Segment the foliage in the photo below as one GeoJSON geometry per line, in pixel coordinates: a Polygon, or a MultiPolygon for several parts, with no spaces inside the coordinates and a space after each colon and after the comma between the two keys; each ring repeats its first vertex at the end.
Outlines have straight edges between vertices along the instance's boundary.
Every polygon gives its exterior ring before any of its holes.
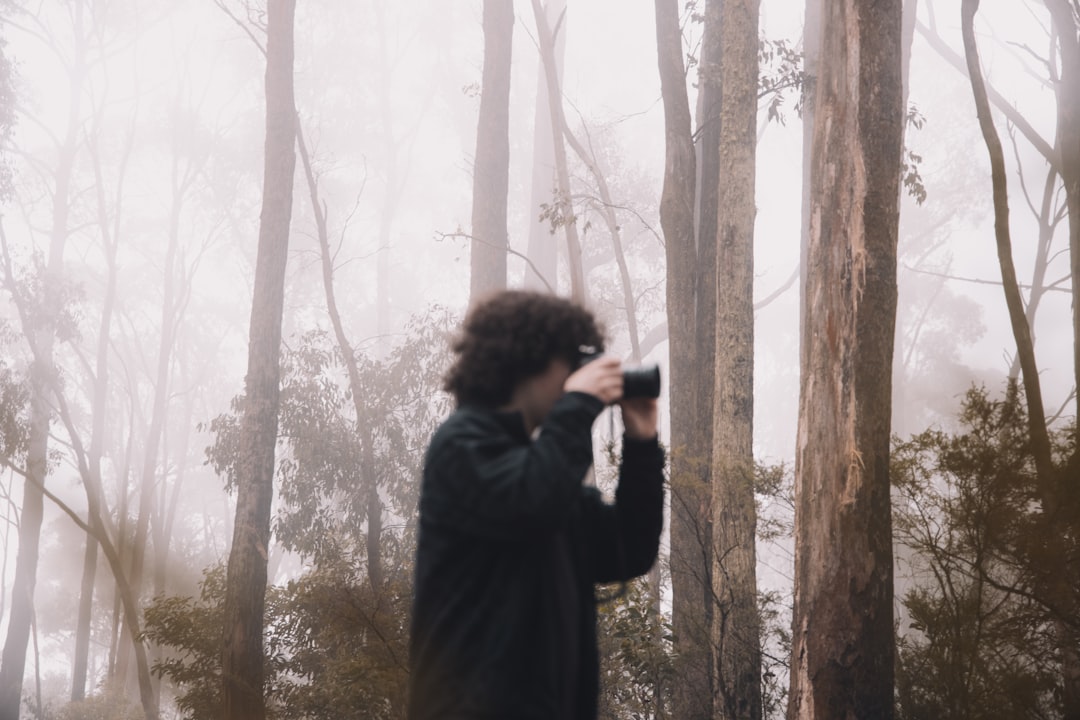
{"type": "MultiPolygon", "coordinates": [[[[905,146],[901,160],[901,181],[908,194],[915,200],[917,205],[921,205],[927,200],[927,192],[920,171],[920,166],[923,160],[922,156],[912,151],[909,147],[905,146]]],[[[906,118],[907,124],[917,130],[921,130],[925,123],[925,118],[915,105],[910,105],[906,118]]]]}
{"type": "MultiPolygon", "coordinates": [[[[274,524],[274,536],[283,546],[318,564],[338,562],[342,556],[359,556],[365,542],[367,482],[376,481],[384,504],[397,522],[385,551],[400,562],[411,556],[413,522],[423,450],[436,423],[447,408],[447,398],[438,392],[451,318],[447,310],[436,308],[410,322],[406,338],[383,359],[357,352],[356,361],[364,394],[360,404],[364,417],[357,419],[343,356],[330,335],[322,331],[309,332],[283,354],[279,421],[278,475],[279,509],[274,524]]],[[[241,398],[233,400],[232,411],[213,420],[209,426],[216,439],[207,452],[208,460],[225,479],[227,488],[233,487],[241,398]]]]}
{"type": "MultiPolygon", "coordinates": [[[[955,435],[932,429],[894,446],[892,458],[895,539],[909,555],[916,585],[901,598],[910,619],[898,644],[897,690],[901,718],[1053,717],[1061,714],[1061,689],[1052,630],[1054,622],[1078,623],[1080,618],[1063,616],[1046,595],[1047,573],[1076,563],[1076,546],[1066,546],[1068,557],[1044,558],[1049,525],[1039,499],[1038,481],[1027,437],[1026,413],[1018,387],[1011,382],[1002,399],[991,399],[984,388],[972,388],[966,396],[955,435]]],[[[1054,436],[1056,459],[1064,471],[1064,458],[1072,454],[1070,431],[1060,429],[1054,436]]]]}
{"type": "Polygon", "coordinates": [[[18,468],[25,467],[25,455],[27,450],[29,433],[29,414],[30,392],[29,384],[25,376],[10,366],[6,359],[0,357],[0,465],[18,468]]]}
{"type": "MultiPolygon", "coordinates": [[[[451,317],[438,307],[410,322],[406,338],[382,357],[358,352],[355,359],[363,394],[358,418],[345,360],[332,337],[323,331],[309,332],[282,354],[277,487],[279,494],[274,536],[283,547],[304,557],[311,569],[295,580],[268,589],[265,615],[266,695],[269,711],[277,718],[394,718],[403,716],[407,681],[407,640],[418,481],[425,446],[448,401],[438,393],[451,317]],[[385,577],[377,589],[371,586],[366,567],[367,482],[376,481],[386,512],[399,522],[387,524],[379,537],[385,577]]],[[[155,672],[180,688],[176,704],[186,718],[213,718],[219,706],[220,652],[224,575],[219,568],[207,571],[199,597],[160,597],[146,611],[146,636],[169,650],[169,655],[155,664],[155,672]]],[[[233,412],[216,418],[209,426],[216,439],[207,452],[209,462],[233,487],[242,397],[232,401],[233,412]]]]}
{"type": "Polygon", "coordinates": [[[804,67],[804,56],[786,40],[771,40],[762,37],[759,41],[759,58],[758,98],[769,98],[766,110],[768,120],[778,122],[783,126],[786,121],[783,110],[787,92],[792,91],[797,93],[794,109],[797,116],[801,117],[805,96],[804,88],[808,90],[809,83],[804,67]]]}
{"type": "Polygon", "coordinates": [[[627,584],[625,591],[599,607],[597,628],[601,670],[600,718],[646,720],[670,717],[674,681],[674,659],[673,634],[670,619],[656,609],[647,578],[639,578],[627,584]]]}
{"type": "Polygon", "coordinates": [[[131,701],[125,693],[121,682],[109,681],[98,692],[79,701],[65,703],[57,709],[53,709],[49,704],[45,704],[39,709],[36,703],[27,701],[25,706],[28,716],[37,720],[142,720],[146,717],[141,706],[131,701]]]}
{"type": "MultiPolygon", "coordinates": [[[[395,574],[377,594],[354,567],[343,566],[318,568],[283,586],[268,587],[265,621],[266,702],[271,717],[316,720],[395,718],[403,716],[407,678],[407,608],[410,598],[408,575],[395,574]]],[[[145,637],[166,649],[166,654],[154,664],[154,673],[169,680],[177,690],[176,705],[183,718],[206,720],[220,717],[221,654],[220,649],[225,591],[225,570],[219,566],[206,570],[199,597],[157,597],[146,609],[145,637]]]]}

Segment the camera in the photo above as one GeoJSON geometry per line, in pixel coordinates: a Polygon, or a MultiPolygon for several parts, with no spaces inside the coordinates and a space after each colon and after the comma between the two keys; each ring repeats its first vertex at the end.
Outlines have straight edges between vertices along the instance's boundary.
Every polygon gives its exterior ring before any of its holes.
{"type": "MultiPolygon", "coordinates": [[[[660,393],[660,371],[658,365],[650,364],[637,367],[623,368],[623,398],[658,398],[660,393]]],[[[591,347],[581,347],[577,369],[600,356],[600,352],[591,347]]]]}

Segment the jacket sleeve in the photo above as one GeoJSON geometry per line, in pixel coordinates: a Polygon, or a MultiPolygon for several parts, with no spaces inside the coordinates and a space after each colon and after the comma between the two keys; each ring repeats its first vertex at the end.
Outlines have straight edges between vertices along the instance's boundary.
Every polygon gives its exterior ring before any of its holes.
{"type": "Polygon", "coordinates": [[[663,522],[663,483],[664,453],[657,440],[640,441],[624,436],[622,459],[614,504],[605,504],[596,492],[586,504],[586,512],[593,517],[587,518],[586,526],[591,534],[590,543],[593,557],[594,581],[599,583],[625,581],[644,574],[650,570],[657,557],[663,522]]]}
{"type": "Polygon", "coordinates": [[[563,522],[580,494],[582,480],[593,461],[591,426],[604,405],[599,399],[583,393],[567,393],[559,399],[543,423],[540,435],[534,442],[524,442],[511,436],[492,419],[481,415],[453,430],[447,436],[433,441],[428,457],[421,500],[421,511],[428,521],[466,534],[511,540],[542,529],[556,527],[563,522]]]}

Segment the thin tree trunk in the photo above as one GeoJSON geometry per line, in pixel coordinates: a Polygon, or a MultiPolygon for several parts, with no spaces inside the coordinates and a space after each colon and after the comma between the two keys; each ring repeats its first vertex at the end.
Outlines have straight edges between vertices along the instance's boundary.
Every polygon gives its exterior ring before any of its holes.
{"type": "MultiPolygon", "coordinates": [[[[557,246],[548,222],[541,218],[541,205],[551,202],[553,191],[557,184],[555,168],[553,132],[551,126],[551,112],[547,88],[545,66],[541,63],[538,73],[533,132],[533,148],[530,199],[528,210],[530,220],[526,255],[528,260],[524,281],[525,288],[542,291],[557,287],[557,246]]],[[[561,87],[563,76],[563,60],[565,53],[565,33],[560,30],[555,33],[553,53],[556,79],[561,87]]],[[[566,0],[547,0],[544,5],[548,26],[554,26],[566,10],[566,0]]]]}
{"type": "Polygon", "coordinates": [[[509,104],[514,13],[513,3],[502,0],[483,0],[484,61],[473,178],[470,298],[474,300],[492,291],[506,288],[508,235],[507,226],[507,204],[509,173],[509,104]]]}
{"type": "Polygon", "coordinates": [[[753,369],[754,357],[753,262],[754,242],[759,0],[722,0],[720,12],[720,118],[716,277],[717,295],[715,393],[713,418],[712,487],[712,586],[714,597],[712,638],[715,649],[714,715],[729,720],[758,720],[761,716],[761,657],[756,575],[756,514],[754,492],[753,425],[753,369]]]}
{"type": "Polygon", "coordinates": [[[338,345],[345,363],[356,420],[356,430],[361,446],[360,484],[366,500],[368,521],[366,549],[369,580],[376,591],[381,587],[383,579],[381,550],[382,508],[375,462],[373,456],[374,441],[372,420],[362,400],[368,395],[361,378],[354,347],[347,337],[336,300],[333,262],[326,219],[326,210],[320,201],[317,182],[302,132],[298,124],[298,146],[316,222],[324,291],[328,312],[338,345]]]}
{"type": "Polygon", "coordinates": [[[280,359],[285,274],[292,206],[292,195],[295,164],[296,116],[293,87],[293,36],[295,0],[269,0],[267,5],[266,130],[262,208],[250,328],[249,357],[239,443],[236,517],[227,571],[222,662],[224,716],[230,720],[261,720],[265,717],[263,635],[275,448],[278,424],[280,359]]]}
{"type": "Polygon", "coordinates": [[[891,400],[891,370],[896,308],[896,259],[900,157],[903,121],[901,74],[901,0],[841,0],[824,5],[820,72],[816,84],[810,235],[801,364],[800,406],[796,454],[796,564],[792,662],[788,715],[791,720],[822,720],[826,718],[887,720],[893,716],[892,550],[888,468],[891,400]]]}
{"type": "MultiPolygon", "coordinates": [[[[693,140],[677,0],[655,0],[658,64],[665,118],[665,172],[660,207],[660,221],[666,245],[666,286],[669,356],[671,427],[671,536],[670,567],[672,586],[672,608],[677,664],[672,716],[687,720],[711,719],[712,690],[710,684],[707,617],[708,555],[712,537],[707,532],[708,484],[703,480],[709,471],[708,449],[697,442],[698,396],[703,393],[700,354],[704,339],[697,337],[700,294],[696,289],[700,261],[696,239],[695,210],[697,162],[693,140]]],[[[711,366],[704,385],[711,388],[711,366]]]]}
{"type": "Polygon", "coordinates": [[[563,107],[561,86],[556,68],[554,37],[565,20],[565,13],[561,15],[554,28],[549,25],[546,14],[539,0],[531,0],[536,22],[541,61],[547,84],[557,181],[556,195],[551,204],[555,214],[553,218],[566,233],[567,261],[571,284],[571,297],[580,304],[585,302],[587,293],[585,285],[580,241],[572,202],[570,180],[564,138],[561,130],[566,124],[563,107]]]}

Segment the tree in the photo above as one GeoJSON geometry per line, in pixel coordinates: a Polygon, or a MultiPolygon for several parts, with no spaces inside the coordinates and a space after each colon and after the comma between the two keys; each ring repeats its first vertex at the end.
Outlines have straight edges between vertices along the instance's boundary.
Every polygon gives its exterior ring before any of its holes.
{"type": "MultiPolygon", "coordinates": [[[[5,274],[4,281],[19,310],[22,328],[32,355],[29,432],[19,528],[19,544],[12,594],[12,605],[0,663],[0,720],[17,720],[20,714],[27,645],[32,621],[41,525],[43,520],[45,484],[48,471],[49,434],[52,417],[51,397],[55,386],[54,347],[57,331],[63,320],[64,294],[62,276],[64,247],[69,234],[70,192],[74,162],[78,150],[82,76],[86,69],[87,43],[83,2],[76,2],[73,11],[75,46],[68,89],[69,102],[67,131],[58,148],[48,252],[44,263],[39,262],[34,271],[38,275],[25,284],[16,280],[6,236],[3,245],[5,274]]],[[[4,112],[9,113],[13,94],[10,84],[10,65],[5,57],[5,84],[0,94],[6,100],[4,112]]]]}
{"type": "MultiPolygon", "coordinates": [[[[1068,231],[1070,254],[1071,285],[1073,301],[1073,357],[1076,418],[1080,418],[1080,300],[1080,236],[1080,6],[1073,0],[1045,0],[1045,4],[1050,13],[1053,33],[1057,41],[1060,66],[1055,89],[1057,104],[1056,148],[1060,151],[1060,172],[1064,187],[1068,212],[1068,231]]],[[[1074,713],[1080,714],[1080,657],[1074,657],[1075,686],[1071,691],[1074,713]]],[[[1080,423],[1077,424],[1077,442],[1080,446],[1080,423]]],[[[1080,470],[1080,460],[1075,467],[1080,470]]]]}
{"type": "MultiPolygon", "coordinates": [[[[541,209],[550,203],[556,183],[554,151],[554,139],[551,126],[551,111],[547,86],[546,67],[542,62],[538,68],[533,131],[533,144],[531,182],[529,201],[530,220],[526,255],[529,261],[525,272],[524,285],[527,289],[552,291],[557,285],[557,251],[555,239],[550,230],[550,223],[542,216],[541,209]]],[[[548,26],[560,26],[554,37],[553,55],[556,81],[562,85],[566,34],[558,20],[566,13],[566,0],[545,0],[544,9],[548,26]]]]}
{"type": "Polygon", "coordinates": [[[566,126],[561,87],[556,59],[556,38],[565,19],[565,10],[551,27],[539,0],[532,0],[542,67],[545,75],[554,147],[554,155],[556,174],[555,196],[545,212],[553,229],[562,228],[565,233],[567,249],[567,264],[569,269],[572,298],[578,302],[584,302],[587,294],[582,259],[582,250],[571,198],[570,177],[562,128],[566,126]]]}
{"type": "Polygon", "coordinates": [[[753,380],[754,346],[753,257],[754,249],[756,126],[758,95],[758,0],[724,0],[720,5],[720,124],[719,128],[716,263],[716,314],[715,388],[712,434],[712,588],[714,599],[711,634],[715,649],[714,714],[722,718],[755,720],[761,717],[761,657],[756,574],[756,525],[753,444],[753,380]]]}
{"type": "Polygon", "coordinates": [[[484,63],[473,178],[473,193],[470,296],[474,299],[488,292],[506,287],[507,235],[507,206],[509,163],[509,108],[511,53],[514,16],[513,4],[498,0],[485,0],[483,4],[484,63]]]}
{"type": "Polygon", "coordinates": [[[691,720],[712,717],[711,654],[704,639],[709,637],[709,555],[712,531],[700,520],[707,517],[707,498],[711,443],[701,429],[704,425],[701,409],[702,398],[712,399],[712,364],[700,356],[701,348],[711,357],[713,335],[700,336],[700,323],[712,323],[710,295],[698,283],[716,271],[708,265],[710,237],[697,237],[695,206],[697,164],[691,122],[677,0],[655,0],[658,62],[665,119],[665,171],[660,206],[660,223],[665,238],[671,422],[671,540],[670,561],[673,625],[677,673],[683,680],[675,686],[673,714],[691,720]],[[709,267],[711,272],[699,275],[701,266],[709,267]]]}
{"type": "MultiPolygon", "coordinates": [[[[898,714],[905,719],[946,717],[958,720],[993,717],[1062,717],[1064,685],[1050,628],[1055,615],[1039,600],[1037,556],[1046,537],[1031,509],[1038,487],[1022,394],[1016,380],[1010,379],[1000,400],[980,386],[967,391],[954,433],[930,429],[894,446],[890,471],[896,494],[894,510],[896,538],[908,549],[913,585],[901,599],[911,618],[899,642],[897,674],[898,714]]],[[[1063,459],[1069,455],[1070,431],[1063,427],[1050,436],[1055,458],[1063,459]]],[[[1075,556],[1054,558],[1059,567],[1077,562],[1075,556]]],[[[1075,625],[1080,619],[1075,615],[1067,620],[1075,625]]]]}
{"type": "Polygon", "coordinates": [[[296,113],[293,92],[293,34],[294,0],[270,0],[267,9],[266,79],[266,132],[262,207],[251,319],[248,363],[240,431],[240,451],[237,466],[237,504],[233,538],[228,563],[224,617],[222,673],[224,715],[231,720],[262,720],[265,716],[263,693],[264,671],[262,637],[274,468],[274,454],[278,423],[279,367],[285,272],[292,205],[293,178],[295,167],[296,113]]]}
{"type": "MultiPolygon", "coordinates": [[[[1080,607],[1080,576],[1075,563],[1058,564],[1061,558],[1070,557],[1075,551],[1078,536],[1075,519],[1080,500],[1077,470],[1080,466],[1080,450],[1074,450],[1070,458],[1059,464],[1054,461],[1031,330],[1024,311],[1013,262],[1004,154],[991,117],[989,99],[982,76],[973,23],[979,6],[978,0],[964,0],[961,7],[961,25],[968,71],[980,126],[990,159],[996,248],[1011,328],[1016,345],[1027,409],[1027,429],[1037,480],[1038,519],[1047,547],[1039,556],[1042,565],[1037,590],[1039,600],[1054,611],[1053,631],[1063,683],[1063,713],[1068,720],[1080,719],[1080,627],[1068,620],[1080,607]]],[[[1066,171],[1061,174],[1068,189],[1070,180],[1066,171]]],[[[1074,314],[1077,303],[1074,295],[1074,314]]]]}
{"type": "Polygon", "coordinates": [[[896,259],[900,158],[903,119],[901,71],[901,1],[846,0],[822,5],[822,43],[816,88],[811,180],[811,219],[800,366],[801,375],[796,466],[796,562],[792,665],[788,718],[892,718],[893,692],[892,558],[888,477],[891,367],[896,305],[896,259]]]}

